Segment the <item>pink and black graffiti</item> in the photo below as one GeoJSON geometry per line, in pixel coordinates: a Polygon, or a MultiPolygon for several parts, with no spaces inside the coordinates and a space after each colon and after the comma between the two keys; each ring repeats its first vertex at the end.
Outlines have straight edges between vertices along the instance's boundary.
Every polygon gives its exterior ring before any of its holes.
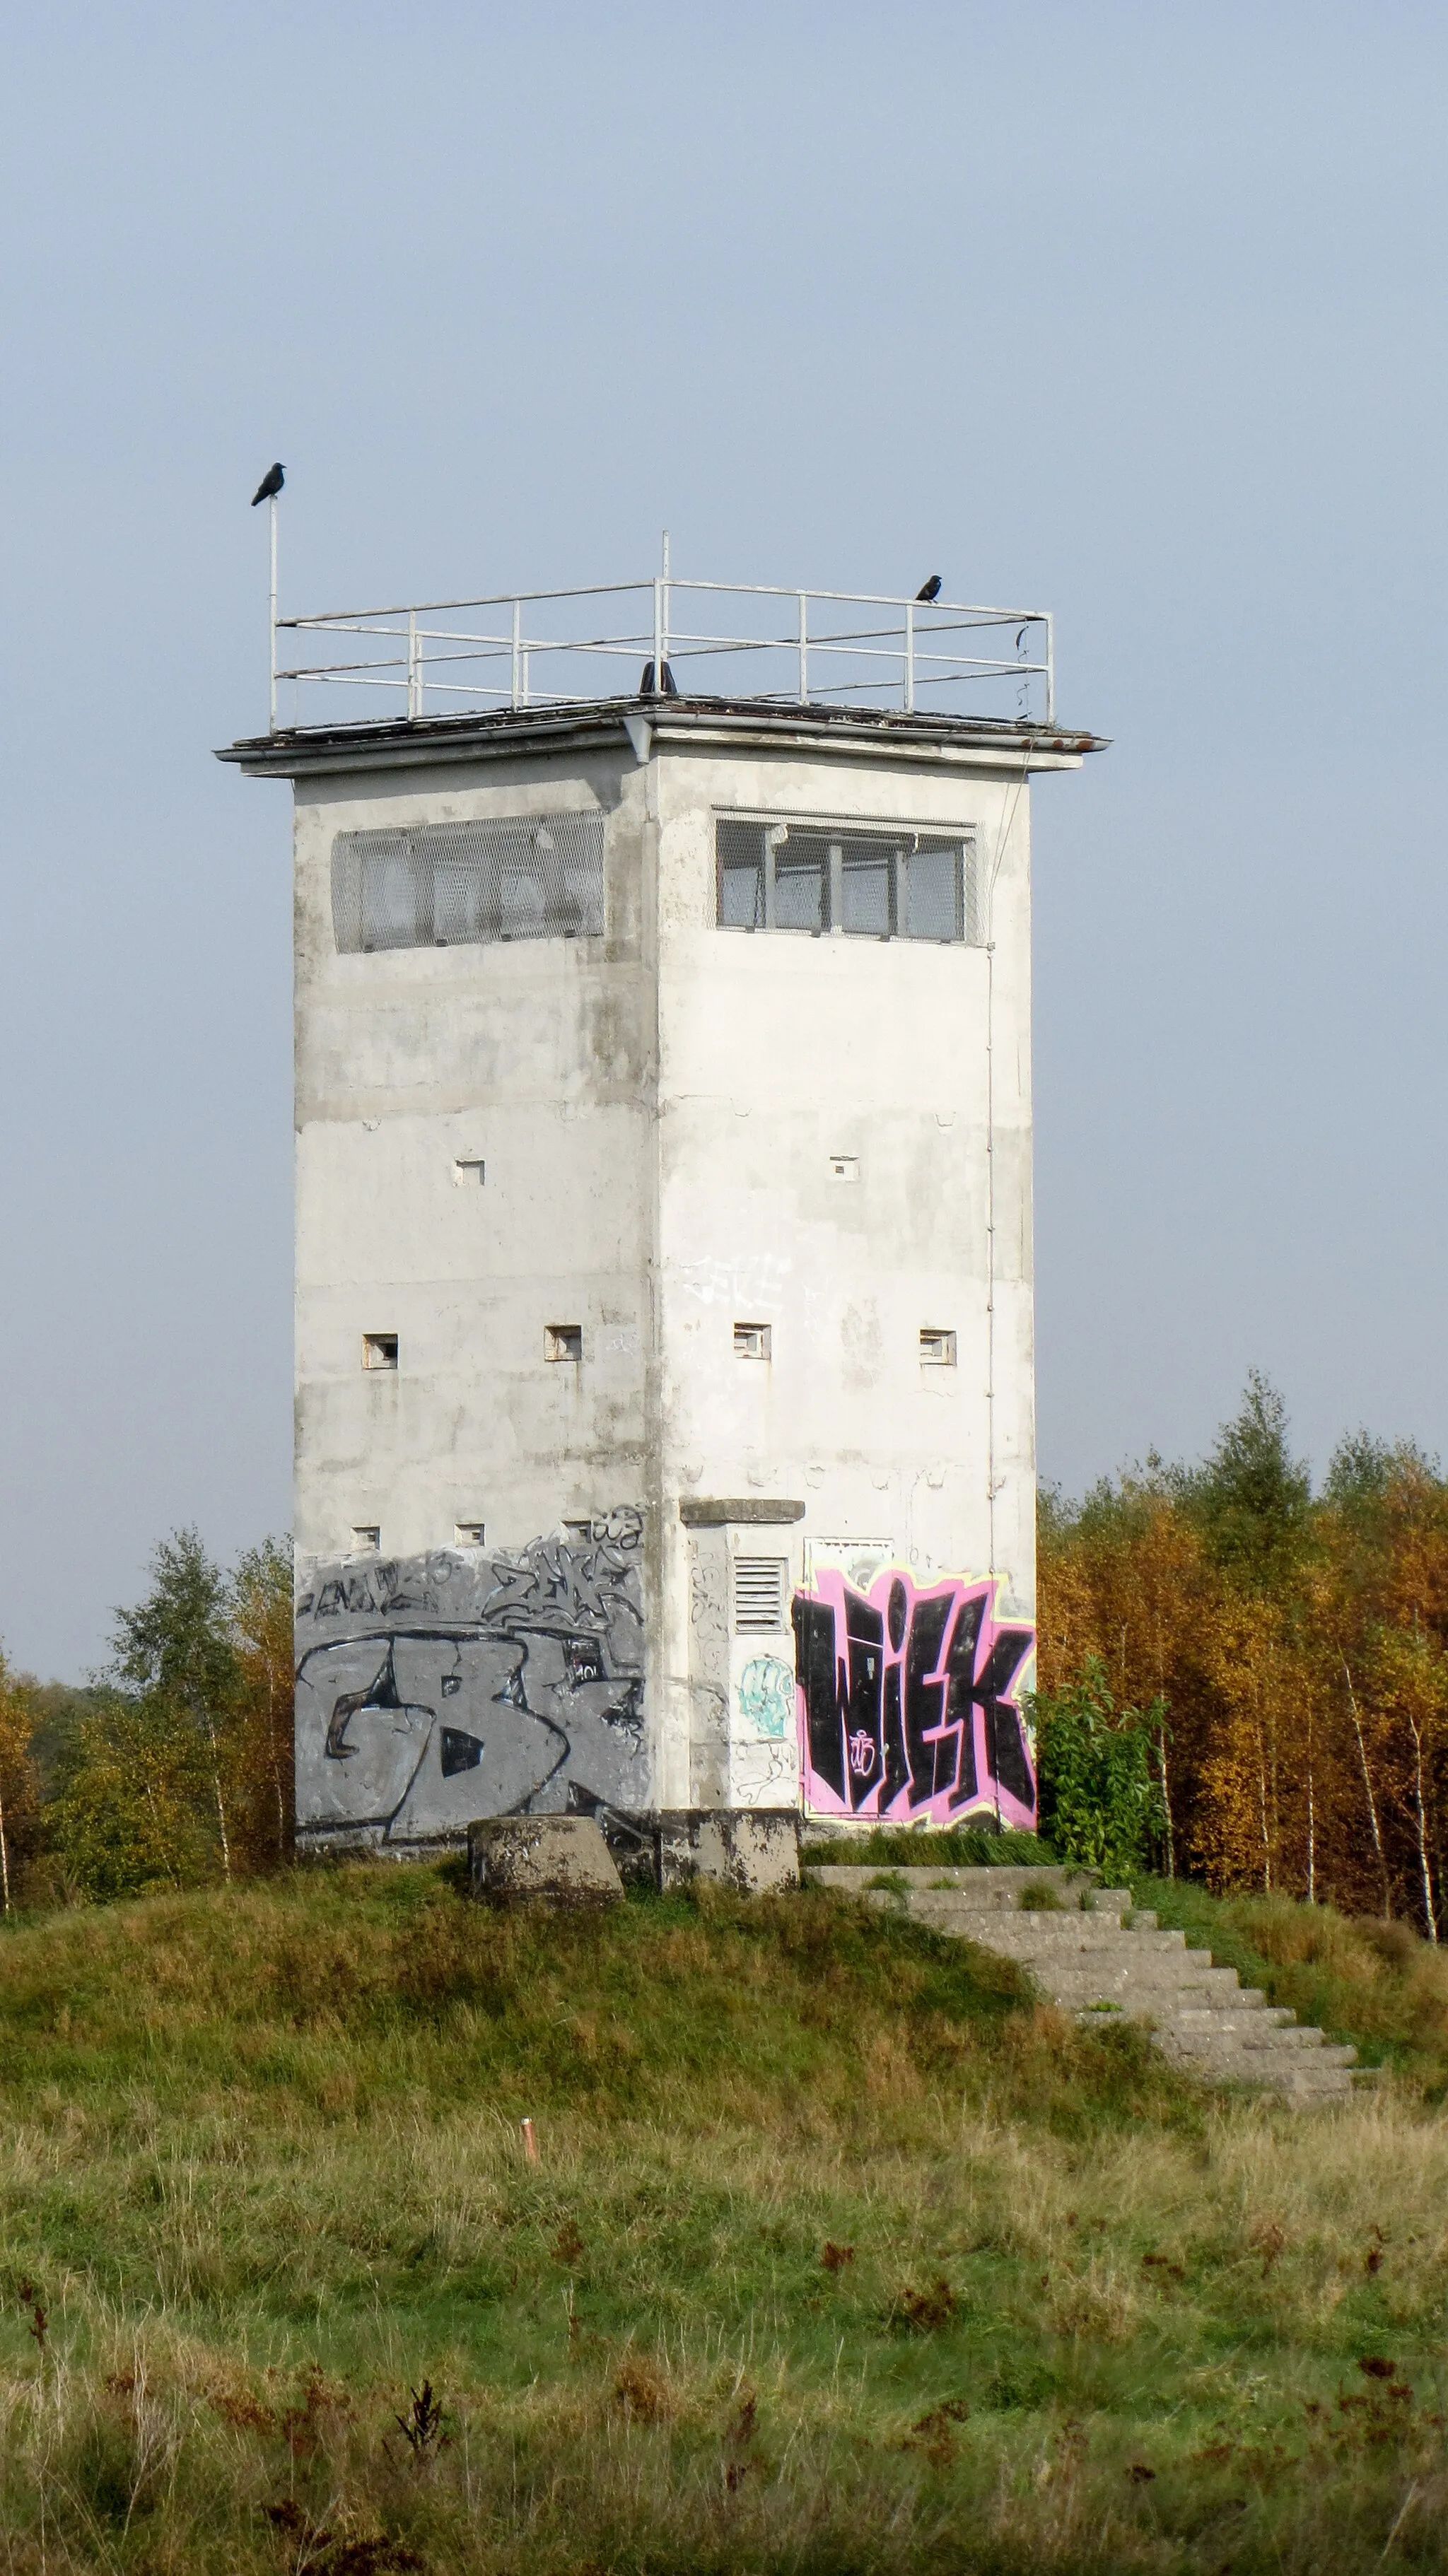
{"type": "Polygon", "coordinates": [[[812,1590],[796,1594],[793,1610],[806,1805],[819,1813],[850,1813],[959,1826],[984,1816],[1030,1831],[1036,1823],[1036,1785],[1013,1688],[1035,1640],[1030,1626],[995,1621],[995,1582],[947,1581],[921,1590],[901,1572],[885,1570],[864,1595],[837,1572],[820,1572],[812,1590]]]}

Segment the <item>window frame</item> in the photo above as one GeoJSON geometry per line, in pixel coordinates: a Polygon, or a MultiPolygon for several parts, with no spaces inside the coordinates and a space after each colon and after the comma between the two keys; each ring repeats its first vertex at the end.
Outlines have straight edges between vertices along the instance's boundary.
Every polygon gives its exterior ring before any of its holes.
{"type": "Polygon", "coordinates": [[[369,956],[605,938],[608,926],[608,816],[605,808],[558,807],[538,813],[506,813],[341,830],[332,835],[329,864],[333,942],[336,954],[369,956]]]}
{"type": "Polygon", "coordinates": [[[721,810],[715,813],[714,928],[735,932],[782,931],[809,938],[840,937],[883,944],[977,948],[985,944],[980,934],[979,844],[976,826],[897,825],[864,820],[845,822],[801,816],[776,816],[721,810]],[[954,926],[949,934],[909,929],[909,861],[937,855],[951,855],[954,865],[954,926]],[[819,853],[820,923],[779,920],[779,851],[796,838],[819,853]],[[887,862],[886,927],[854,925],[846,919],[848,880],[876,854],[887,862]],[[726,918],[726,881],[741,874],[753,877],[752,921],[726,918]],[[757,852],[729,850],[727,835],[758,833],[757,852]]]}

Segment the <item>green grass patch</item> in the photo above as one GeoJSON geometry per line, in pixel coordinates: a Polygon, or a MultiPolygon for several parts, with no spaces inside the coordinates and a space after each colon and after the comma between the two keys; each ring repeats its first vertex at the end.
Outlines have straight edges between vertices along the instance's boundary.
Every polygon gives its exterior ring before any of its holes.
{"type": "Polygon", "coordinates": [[[805,1857],[818,1866],[833,1861],[850,1865],[979,1867],[1034,1865],[1056,1865],[1056,1854],[1037,1836],[1007,1829],[942,1831],[880,1828],[864,1836],[838,1835],[810,1844],[805,1857]]]}
{"type": "Polygon", "coordinates": [[[1399,2087],[1324,2117],[1205,2098],[1174,2075],[1118,2016],[1085,2030],[1038,2006],[1011,1965],[884,1910],[815,1895],[638,1897],[602,1916],[494,1915],[469,1903],[450,1871],[374,1866],[47,1917],[0,1938],[0,2516],[11,2568],[126,2576],[377,2576],[407,2568],[470,2576],[906,2576],[906,2571],[1348,2571],[1391,2563],[1441,2564],[1448,2133],[1399,2087]]]}

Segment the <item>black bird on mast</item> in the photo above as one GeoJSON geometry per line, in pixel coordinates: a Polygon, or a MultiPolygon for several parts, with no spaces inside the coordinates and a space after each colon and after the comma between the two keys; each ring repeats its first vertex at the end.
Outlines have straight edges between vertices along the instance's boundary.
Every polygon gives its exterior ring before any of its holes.
{"type": "Polygon", "coordinates": [[[252,500],[252,507],[279,494],[284,486],[284,469],[282,463],[274,462],[263,478],[252,500]]]}
{"type": "MultiPolygon", "coordinates": [[[[932,604],[939,596],[942,586],[942,576],[937,573],[931,575],[920,588],[916,595],[917,603],[932,604]]],[[[273,468],[273,472],[280,473],[280,468],[273,468]]]]}

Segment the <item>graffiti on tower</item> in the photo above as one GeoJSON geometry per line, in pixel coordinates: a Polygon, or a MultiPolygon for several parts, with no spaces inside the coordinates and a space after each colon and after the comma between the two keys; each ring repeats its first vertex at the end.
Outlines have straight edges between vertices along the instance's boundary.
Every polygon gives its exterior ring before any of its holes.
{"type": "Polygon", "coordinates": [[[793,1603],[805,1806],[817,1814],[867,1816],[948,1827],[985,1819],[1032,1831],[1036,1821],[1036,1781],[1015,1693],[1035,1639],[1030,1625],[996,1620],[994,1582],[942,1581],[918,1589],[909,1574],[887,1567],[862,1592],[839,1571],[821,1571],[793,1603]]]}
{"type": "Polygon", "coordinates": [[[519,1551],[445,1550],[407,1558],[340,1559],[312,1564],[297,1601],[296,1784],[299,1839],[414,1843],[456,1839],[476,1816],[646,1807],[650,1774],[645,1740],[641,1518],[624,1507],[560,1537],[537,1538],[519,1551]]]}

